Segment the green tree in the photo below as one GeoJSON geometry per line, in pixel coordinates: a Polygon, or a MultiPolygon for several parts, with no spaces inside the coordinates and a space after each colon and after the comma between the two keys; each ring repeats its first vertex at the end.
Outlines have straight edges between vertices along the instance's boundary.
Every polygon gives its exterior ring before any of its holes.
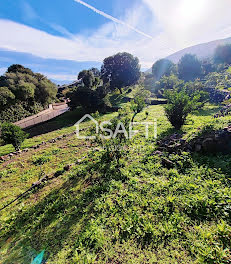
{"type": "Polygon", "coordinates": [[[89,71],[91,71],[94,75],[96,77],[100,77],[100,72],[98,68],[93,68],[95,67],[89,69],[89,71]]]}
{"type": "Polygon", "coordinates": [[[1,137],[5,144],[12,144],[14,147],[16,151],[20,150],[21,145],[23,142],[28,136],[28,134],[24,132],[21,128],[13,124],[5,122],[5,123],[2,124],[1,129],[1,137]]]}
{"type": "Polygon", "coordinates": [[[170,122],[176,129],[180,129],[184,124],[189,113],[190,113],[197,108],[198,102],[198,98],[196,97],[191,97],[183,90],[179,92],[178,90],[174,90],[172,91],[167,91],[166,90],[165,95],[168,100],[168,104],[165,107],[165,112],[167,117],[170,122]]]}
{"type": "Polygon", "coordinates": [[[15,95],[6,87],[0,87],[0,111],[4,109],[8,104],[12,103],[15,98],[15,95]]]}
{"type": "Polygon", "coordinates": [[[76,107],[81,106],[84,110],[93,112],[99,110],[97,111],[103,112],[111,106],[107,102],[106,104],[105,98],[106,94],[103,87],[99,87],[96,89],[92,89],[84,86],[80,86],[76,87],[67,93],[67,97],[71,99],[70,100],[69,106],[72,108],[70,109],[75,109],[76,107]]]}
{"type": "Polygon", "coordinates": [[[18,88],[16,92],[17,94],[17,98],[21,99],[22,101],[31,100],[29,99],[34,99],[35,90],[36,88],[34,84],[33,83],[29,83],[24,81],[20,81],[18,85],[18,88]]]}
{"type": "Polygon", "coordinates": [[[171,90],[176,88],[178,89],[182,89],[184,86],[184,81],[179,79],[177,75],[172,74],[169,76],[162,76],[162,77],[159,81],[155,83],[154,88],[154,90],[158,97],[164,97],[164,92],[167,90],[171,90]]]}
{"type": "Polygon", "coordinates": [[[141,76],[140,67],[138,58],[128,53],[124,52],[125,53],[119,53],[113,56],[107,57],[109,58],[104,59],[102,68],[101,69],[101,78],[103,79],[104,83],[104,84],[109,83],[110,90],[120,89],[119,90],[121,94],[122,92],[122,88],[125,87],[133,85],[137,83],[141,76]]]}
{"type": "Polygon", "coordinates": [[[202,75],[202,67],[201,63],[196,56],[196,55],[189,54],[185,54],[180,60],[178,64],[178,70],[179,78],[185,81],[193,81],[197,78],[200,78],[202,75]]]}
{"type": "Polygon", "coordinates": [[[145,100],[143,96],[138,96],[134,98],[131,102],[131,110],[133,111],[133,115],[131,121],[132,122],[133,122],[137,114],[143,111],[143,110],[146,105],[145,100]]]}
{"type": "Polygon", "coordinates": [[[205,75],[205,76],[212,72],[216,71],[216,68],[212,61],[212,59],[205,59],[203,60],[202,61],[202,67],[203,75],[205,75]]]}
{"type": "Polygon", "coordinates": [[[9,67],[6,73],[2,76],[0,76],[0,93],[1,97],[0,102],[0,120],[14,122],[31,115],[37,113],[46,107],[50,103],[56,101],[57,89],[56,85],[49,80],[43,75],[38,73],[33,73],[31,70],[20,65],[15,64],[9,67]],[[9,113],[6,112],[10,109],[9,113]]]}
{"type": "Polygon", "coordinates": [[[19,64],[15,64],[11,65],[9,68],[8,66],[7,73],[17,73],[15,72],[26,73],[32,75],[33,75],[33,73],[29,68],[25,68],[25,67],[19,64]]]}
{"type": "Polygon", "coordinates": [[[222,45],[217,47],[214,54],[214,59],[215,63],[219,64],[220,63],[231,64],[231,44],[225,44],[227,45],[222,45]]]}
{"type": "Polygon", "coordinates": [[[156,80],[158,80],[164,75],[168,76],[175,72],[175,64],[170,61],[171,60],[165,59],[160,59],[153,64],[152,69],[152,73],[156,80]]]}
{"type": "Polygon", "coordinates": [[[90,88],[95,88],[99,85],[100,81],[99,77],[95,76],[94,73],[94,67],[92,71],[92,69],[88,70],[84,70],[80,72],[78,76],[78,80],[82,80],[83,83],[85,87],[90,88]]]}

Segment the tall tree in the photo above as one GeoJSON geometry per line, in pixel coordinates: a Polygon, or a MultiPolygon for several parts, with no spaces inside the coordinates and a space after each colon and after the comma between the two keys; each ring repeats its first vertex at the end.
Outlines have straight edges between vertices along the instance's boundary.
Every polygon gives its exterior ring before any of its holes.
{"type": "Polygon", "coordinates": [[[103,79],[104,83],[104,84],[109,83],[110,89],[113,90],[118,89],[122,94],[122,88],[124,87],[133,85],[137,83],[141,76],[140,67],[138,58],[128,53],[124,52],[125,53],[119,53],[113,56],[104,59],[103,64],[101,70],[101,78],[103,79]]]}
{"type": "Polygon", "coordinates": [[[22,65],[14,64],[8,68],[7,72],[2,76],[0,76],[0,120],[2,121],[6,120],[9,121],[14,122],[28,116],[36,113],[40,111],[50,103],[56,99],[57,89],[56,85],[49,80],[42,74],[32,72],[30,69],[26,68],[22,65]]]}
{"type": "Polygon", "coordinates": [[[167,59],[160,59],[153,64],[152,69],[152,73],[154,76],[156,80],[158,80],[164,75],[168,76],[172,74],[170,73],[174,73],[175,69],[175,64],[169,60],[167,59]]]}
{"type": "Polygon", "coordinates": [[[196,56],[196,55],[189,54],[185,54],[180,60],[178,64],[178,68],[179,78],[186,81],[193,81],[197,78],[200,78],[202,75],[202,67],[201,63],[196,56]]]}
{"type": "Polygon", "coordinates": [[[214,54],[214,59],[215,63],[222,63],[231,64],[231,44],[225,44],[227,45],[222,45],[217,47],[214,54]]]}
{"type": "Polygon", "coordinates": [[[99,72],[95,71],[98,70],[95,68],[93,68],[89,70],[84,70],[79,73],[78,76],[78,80],[82,79],[82,81],[85,87],[92,89],[93,88],[97,88],[97,87],[100,83],[100,77],[97,77],[100,75],[99,72]]]}

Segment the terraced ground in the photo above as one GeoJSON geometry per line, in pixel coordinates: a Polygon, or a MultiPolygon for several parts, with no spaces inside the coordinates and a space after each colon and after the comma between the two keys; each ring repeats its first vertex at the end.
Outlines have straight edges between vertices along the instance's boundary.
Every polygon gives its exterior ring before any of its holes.
{"type": "MultiPolygon", "coordinates": [[[[139,133],[129,144],[130,148],[120,160],[120,166],[113,160],[108,161],[105,157],[105,153],[90,142],[78,139],[74,136],[65,138],[54,143],[49,143],[37,149],[32,149],[0,164],[0,198],[2,207],[29,188],[46,174],[49,179],[22,198],[0,212],[0,263],[7,264],[28,263],[44,248],[46,263],[58,264],[69,263],[183,263],[231,263],[231,190],[230,185],[231,155],[192,154],[184,152],[180,154],[163,154],[175,164],[171,169],[166,168],[161,161],[161,157],[153,154],[157,148],[156,141],[153,137],[147,139],[139,133]]],[[[213,115],[219,109],[215,106],[207,105],[204,109],[190,116],[182,131],[186,139],[194,137],[209,124],[215,129],[226,126],[231,120],[229,116],[214,120],[213,115]]],[[[76,128],[72,126],[79,116],[68,113],[54,121],[59,129],[24,141],[23,149],[61,135],[73,132],[76,128]]],[[[157,117],[159,138],[174,132],[166,118],[162,106],[148,106],[148,118],[144,112],[137,115],[136,121],[151,121],[157,117]]],[[[0,155],[12,152],[11,146],[1,146],[0,155]]],[[[114,113],[98,117],[98,121],[108,120],[118,114],[114,113]]],[[[82,128],[90,126],[90,122],[83,122],[82,128]]]]}

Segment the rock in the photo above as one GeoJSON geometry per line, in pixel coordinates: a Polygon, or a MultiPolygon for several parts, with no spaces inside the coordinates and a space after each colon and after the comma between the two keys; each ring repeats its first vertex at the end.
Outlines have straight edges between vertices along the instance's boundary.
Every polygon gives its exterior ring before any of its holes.
{"type": "Polygon", "coordinates": [[[156,151],[152,154],[155,155],[162,156],[164,154],[160,151],[156,151]]]}
{"type": "Polygon", "coordinates": [[[1,156],[0,159],[0,161],[5,161],[5,157],[3,156],[1,156]]]}
{"type": "Polygon", "coordinates": [[[211,152],[209,153],[213,152],[216,152],[216,142],[211,138],[206,138],[202,143],[203,150],[206,152],[211,152]]]}
{"type": "Polygon", "coordinates": [[[183,144],[187,143],[186,142],[186,140],[184,139],[180,139],[180,143],[183,144]]]}
{"type": "Polygon", "coordinates": [[[162,158],[162,165],[167,168],[170,169],[174,167],[174,163],[166,158],[162,158]]]}

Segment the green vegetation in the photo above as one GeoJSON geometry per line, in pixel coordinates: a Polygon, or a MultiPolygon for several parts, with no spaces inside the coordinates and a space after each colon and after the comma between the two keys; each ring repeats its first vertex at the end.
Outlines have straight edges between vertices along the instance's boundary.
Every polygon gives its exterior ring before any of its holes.
{"type": "Polygon", "coordinates": [[[31,70],[20,65],[11,65],[8,69],[4,76],[0,76],[0,122],[14,122],[39,112],[49,105],[48,104],[56,100],[57,89],[55,84],[50,81],[44,76],[38,73],[33,73],[31,70]]]}
{"type": "Polygon", "coordinates": [[[122,94],[122,88],[124,87],[131,86],[137,83],[140,78],[141,74],[140,70],[139,59],[128,53],[124,52],[125,53],[119,53],[113,56],[104,59],[101,71],[102,80],[104,81],[104,84],[108,84],[111,91],[118,89],[122,94]]]}
{"type": "Polygon", "coordinates": [[[219,64],[220,63],[222,63],[231,64],[231,44],[226,44],[228,45],[218,46],[216,49],[214,58],[215,62],[219,64]]]}
{"type": "Polygon", "coordinates": [[[136,97],[133,101],[132,99],[131,105],[131,108],[133,112],[134,113],[132,118],[131,121],[132,122],[133,122],[135,117],[138,113],[142,112],[142,111],[146,105],[145,102],[144,98],[140,96],[136,97]]]}
{"type": "MultiPolygon", "coordinates": [[[[1,158],[0,167],[0,264],[30,263],[33,258],[45,250],[44,258],[47,264],[87,264],[119,263],[128,264],[155,263],[229,264],[231,257],[231,190],[230,186],[231,154],[213,153],[179,148],[173,151],[168,147],[161,147],[161,143],[169,138],[171,146],[178,147],[173,136],[180,136],[180,141],[187,144],[206,135],[210,137],[212,133],[227,136],[227,145],[230,146],[230,138],[231,118],[230,114],[213,117],[224,108],[220,103],[226,100],[227,109],[230,69],[225,63],[221,64],[211,60],[201,62],[193,55],[185,55],[177,66],[163,59],[154,65],[154,74],[141,75],[138,59],[127,53],[119,53],[104,60],[101,72],[94,68],[80,72],[77,82],[62,93],[70,98],[72,111],[45,124],[29,130],[32,136],[36,131],[36,136],[23,140],[22,133],[12,125],[5,125],[7,133],[10,140],[5,143],[12,143],[15,136],[23,149],[41,144],[16,155],[1,158]],[[100,125],[104,125],[103,136],[96,135],[95,139],[89,140],[78,139],[72,132],[76,129],[74,125],[85,113],[91,113],[100,125]],[[145,137],[146,127],[143,122],[153,122],[156,118],[158,125],[158,139],[153,132],[153,127],[149,127],[149,137],[145,137]],[[128,138],[130,121],[138,122],[132,129],[140,132],[128,138]],[[167,105],[151,105],[153,101],[158,102],[167,100],[167,105]],[[1,209],[18,197],[20,198],[2,210],[1,209]],[[168,66],[163,72],[162,65],[168,66]],[[118,136],[110,138],[111,133],[118,136]]],[[[21,82],[3,86],[1,91],[0,108],[17,99],[27,102],[37,96],[36,85],[21,82]],[[20,97],[12,91],[21,90],[20,97]]],[[[87,135],[95,135],[95,125],[88,119],[80,124],[80,133],[87,135]]],[[[5,78],[12,73],[18,76],[31,74],[29,70],[15,64],[7,70],[5,78]]],[[[0,155],[8,154],[13,150],[11,145],[0,146],[0,155]]],[[[16,102],[23,107],[20,100],[16,102]]]]}
{"type": "Polygon", "coordinates": [[[202,67],[201,63],[197,58],[195,55],[189,54],[185,54],[181,59],[178,65],[178,68],[179,78],[185,81],[193,81],[197,78],[200,78],[202,75],[202,67]]]}
{"type": "Polygon", "coordinates": [[[28,136],[28,134],[24,132],[21,128],[13,124],[4,122],[1,127],[1,138],[5,144],[12,144],[17,152],[20,148],[23,142],[28,136]]]}
{"type": "MultiPolygon", "coordinates": [[[[29,263],[32,256],[36,256],[42,249],[46,250],[45,256],[49,263],[105,263],[109,262],[138,263],[229,263],[230,255],[230,211],[229,207],[231,196],[229,178],[231,156],[204,156],[200,154],[192,155],[188,153],[173,154],[168,157],[174,163],[174,167],[170,170],[164,167],[159,156],[154,154],[156,147],[155,140],[151,138],[147,140],[140,133],[129,144],[130,148],[119,158],[119,168],[117,164],[117,159],[111,158],[110,151],[106,154],[107,149],[100,151],[88,148],[87,144],[74,137],[65,140],[53,145],[47,145],[44,149],[24,154],[6,165],[1,164],[1,201],[5,204],[23,191],[44,174],[53,174],[60,170],[67,164],[74,163],[78,164],[67,172],[49,182],[41,189],[35,191],[7,209],[1,212],[1,263],[29,263]],[[142,151],[137,146],[142,146],[142,151]]],[[[190,115],[182,129],[186,137],[213,121],[212,115],[217,111],[217,107],[206,105],[205,109],[200,111],[196,114],[190,115]]],[[[159,135],[170,133],[171,127],[165,116],[163,106],[149,106],[147,122],[157,118],[159,125],[159,135]]],[[[231,121],[229,116],[219,119],[221,127],[231,121]]],[[[137,121],[143,120],[146,116],[145,112],[141,112],[137,117],[137,121]]],[[[111,119],[113,115],[107,115],[106,120],[111,119]]],[[[58,133],[64,133],[64,129],[58,133]]]]}
{"type": "Polygon", "coordinates": [[[159,60],[153,64],[152,69],[152,73],[156,80],[159,80],[163,75],[168,76],[172,73],[176,72],[176,70],[175,66],[170,60],[166,59],[161,59],[159,60]]]}
{"type": "Polygon", "coordinates": [[[176,91],[170,91],[166,92],[166,96],[168,100],[168,104],[165,108],[166,115],[171,124],[178,130],[183,126],[189,113],[196,109],[195,105],[198,101],[191,99],[189,95],[183,91],[179,92],[175,90],[176,91]]]}

